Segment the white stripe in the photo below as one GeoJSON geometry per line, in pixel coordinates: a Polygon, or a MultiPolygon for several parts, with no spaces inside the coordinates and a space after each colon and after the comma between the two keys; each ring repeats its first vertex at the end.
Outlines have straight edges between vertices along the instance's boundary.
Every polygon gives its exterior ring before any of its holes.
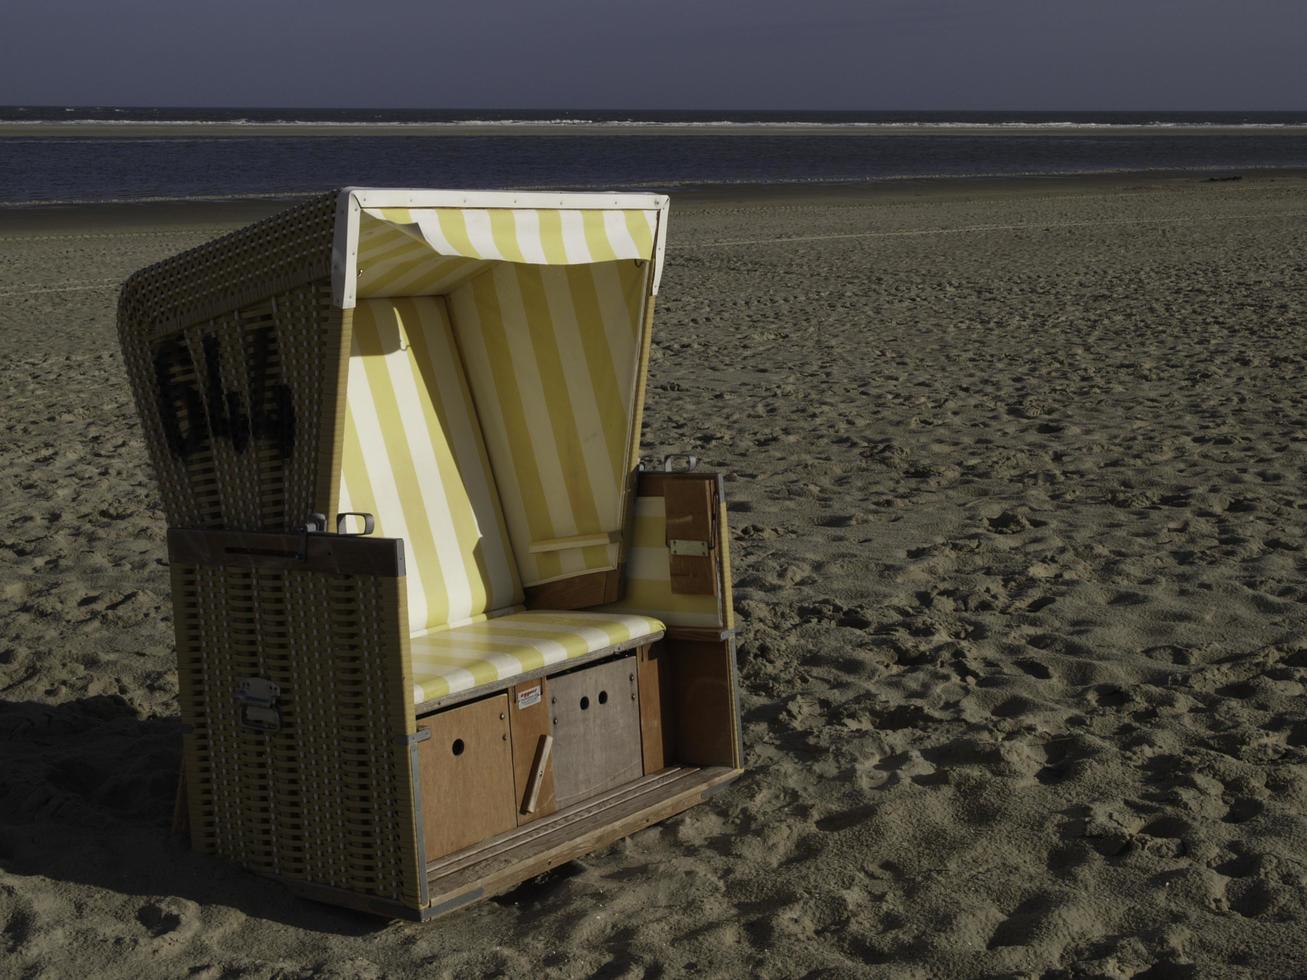
{"type": "MultiPolygon", "coordinates": [[[[355,426],[378,513],[374,515],[379,530],[386,536],[404,538],[406,551],[413,551],[392,470],[387,459],[382,430],[356,337],[353,341],[348,368],[347,401],[355,422],[355,426]]],[[[406,565],[407,597],[410,623],[427,623],[428,606],[421,570],[417,562],[409,561],[406,565]]]]}
{"type": "MultiPolygon", "coordinates": [[[[614,642],[622,642],[630,636],[615,641],[609,638],[608,634],[594,627],[582,626],[573,626],[556,623],[509,621],[499,620],[494,622],[494,629],[505,630],[513,632],[530,633],[538,630],[550,633],[559,633],[573,635],[585,640],[590,650],[602,649],[614,642]]],[[[550,642],[540,638],[544,642],[550,642]]]]}
{"type": "MultiPolygon", "coordinates": [[[[629,401],[633,396],[638,365],[638,336],[640,328],[637,314],[633,317],[625,301],[620,274],[615,262],[590,265],[589,271],[593,278],[604,327],[612,358],[618,389],[629,401]]],[[[629,445],[631,419],[628,414],[625,445],[629,445]]]]}
{"type": "Polygon", "coordinates": [[[461,669],[457,664],[487,664],[494,667],[497,677],[502,679],[523,671],[523,664],[510,654],[457,646],[456,639],[438,636],[429,638],[422,643],[421,655],[424,669],[439,671],[446,665],[431,662],[435,660],[455,661],[450,670],[461,669]]]}
{"type": "Polygon", "coordinates": [[[561,467],[546,395],[531,340],[528,320],[515,270],[510,266],[498,266],[493,273],[503,324],[508,340],[508,346],[538,470],[547,495],[545,501],[552,526],[546,530],[548,537],[568,537],[580,533],[564,490],[567,484],[561,467]]]}
{"type": "Polygon", "coordinates": [[[400,349],[385,355],[384,359],[398,408],[404,421],[404,437],[419,484],[423,505],[434,541],[436,553],[445,587],[449,619],[465,617],[473,613],[468,571],[459,547],[451,502],[442,483],[439,458],[434,443],[445,441],[445,434],[439,430],[439,424],[434,432],[427,430],[422,395],[415,373],[417,366],[410,357],[411,345],[408,335],[414,330],[424,332],[428,338],[442,331],[443,324],[424,322],[421,314],[430,310],[430,303],[418,303],[419,323],[404,323],[399,310],[392,306],[385,311],[393,317],[404,341],[400,349]]]}
{"type": "Polygon", "coordinates": [[[626,212],[620,211],[603,211],[605,233],[610,244],[618,258],[631,259],[642,258],[640,250],[630,233],[626,219],[626,212]]]}
{"type": "MultiPolygon", "coordinates": [[[[454,455],[472,511],[479,538],[478,547],[483,549],[485,572],[490,593],[487,597],[487,608],[521,601],[521,593],[513,574],[513,558],[507,541],[502,540],[497,504],[498,496],[486,467],[489,461],[483,458],[483,448],[478,438],[479,424],[468,414],[467,385],[460,372],[460,359],[453,343],[452,331],[441,312],[441,329],[428,332],[431,364],[440,391],[447,394],[441,401],[446,414],[454,455]]],[[[475,562],[474,554],[467,559],[475,562]]]]}
{"type": "MultiPolygon", "coordinates": [[[[558,642],[540,637],[512,637],[488,635],[478,635],[468,637],[482,643],[514,650],[539,653],[546,665],[565,661],[569,659],[566,646],[558,642]]],[[[470,649],[466,647],[460,648],[467,653],[460,652],[458,635],[438,634],[428,638],[424,642],[430,645],[430,652],[442,656],[456,657],[465,662],[473,662],[483,659],[497,658],[494,662],[499,663],[512,655],[470,649]]],[[[516,662],[512,672],[505,676],[525,670],[521,662],[516,662]]],[[[582,656],[583,652],[576,655],[582,656]]]]}
{"type": "MultiPolygon", "coordinates": [[[[486,347],[476,304],[470,284],[464,284],[449,297],[457,343],[464,356],[464,361],[473,389],[487,396],[477,400],[476,409],[482,421],[481,429],[492,459],[513,460],[507,437],[507,427],[489,366],[489,353],[486,347]]],[[[531,533],[522,501],[523,495],[515,467],[510,465],[495,473],[511,541],[526,542],[531,541],[531,533]]],[[[533,581],[537,571],[534,560],[528,556],[520,557],[514,551],[520,577],[525,581],[533,581]]]]}
{"type": "Polygon", "coordinates": [[[484,210],[465,210],[463,214],[468,237],[479,258],[488,259],[505,260],[506,258],[499,249],[494,239],[489,213],[484,210]]]}
{"type": "MultiPolygon", "coordinates": [[[[447,687],[447,693],[451,694],[471,688],[478,683],[476,677],[471,672],[461,668],[452,667],[442,668],[447,672],[437,673],[430,669],[419,671],[415,666],[414,673],[416,699],[418,703],[428,699],[421,686],[430,683],[444,681],[447,687]]],[[[437,693],[436,697],[442,696],[437,693]]]]}
{"type": "Polygon", "coordinates": [[[543,246],[540,228],[539,212],[535,210],[518,210],[513,211],[515,231],[518,246],[525,260],[530,263],[542,265],[549,264],[543,246]]]}
{"type": "Polygon", "coordinates": [[[449,241],[445,234],[439,218],[439,212],[430,210],[418,211],[417,220],[418,226],[428,244],[440,255],[454,256],[459,254],[449,241]]]}
{"type": "Polygon", "coordinates": [[[568,264],[579,264],[592,262],[591,255],[585,236],[582,213],[574,210],[563,210],[559,212],[561,221],[563,245],[568,264]]]}

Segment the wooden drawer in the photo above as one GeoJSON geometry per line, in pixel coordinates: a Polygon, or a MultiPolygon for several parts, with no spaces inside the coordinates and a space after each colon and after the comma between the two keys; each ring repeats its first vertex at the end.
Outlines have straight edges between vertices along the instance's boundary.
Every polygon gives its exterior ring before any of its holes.
{"type": "Polygon", "coordinates": [[[514,785],[514,771],[506,693],[418,719],[418,725],[431,731],[431,738],[420,743],[419,755],[426,861],[430,861],[517,826],[514,785]]]}
{"type": "Polygon", "coordinates": [[[554,739],[552,758],[556,806],[561,809],[640,777],[643,773],[636,657],[631,655],[606,663],[551,678],[549,687],[554,739]]]}

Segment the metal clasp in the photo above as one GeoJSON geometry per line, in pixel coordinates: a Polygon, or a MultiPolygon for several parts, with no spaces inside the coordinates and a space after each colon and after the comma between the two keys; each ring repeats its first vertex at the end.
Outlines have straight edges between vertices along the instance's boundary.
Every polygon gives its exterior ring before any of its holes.
{"type": "Polygon", "coordinates": [[[248,677],[239,679],[235,698],[239,707],[241,726],[264,734],[276,732],[280,729],[280,714],[276,704],[281,692],[279,685],[263,678],[255,677],[248,677]]]}

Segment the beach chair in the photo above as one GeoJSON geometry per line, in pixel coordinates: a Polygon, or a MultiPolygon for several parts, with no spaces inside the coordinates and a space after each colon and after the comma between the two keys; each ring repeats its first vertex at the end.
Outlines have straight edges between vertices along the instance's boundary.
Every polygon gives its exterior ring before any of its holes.
{"type": "Polygon", "coordinates": [[[653,314],[666,237],[667,198],[649,195],[454,192],[355,188],[324,196],[143,270],[125,283],[118,312],[121,344],[166,514],[184,739],[182,812],[195,847],[276,879],[308,897],[390,916],[426,919],[490,896],[709,798],[741,772],[726,514],[720,477],[693,471],[640,471],[639,441],[653,314]]]}

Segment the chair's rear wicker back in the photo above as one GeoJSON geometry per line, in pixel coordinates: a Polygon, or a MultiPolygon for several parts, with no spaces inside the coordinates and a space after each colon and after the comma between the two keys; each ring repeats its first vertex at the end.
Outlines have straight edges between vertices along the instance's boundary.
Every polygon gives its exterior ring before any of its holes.
{"type": "Polygon", "coordinates": [[[332,306],[330,271],[336,197],[327,195],[134,274],[123,288],[119,310],[120,339],[170,527],[282,530],[303,525],[310,512],[330,513],[335,488],[330,469],[337,398],[350,313],[332,306]]]}

